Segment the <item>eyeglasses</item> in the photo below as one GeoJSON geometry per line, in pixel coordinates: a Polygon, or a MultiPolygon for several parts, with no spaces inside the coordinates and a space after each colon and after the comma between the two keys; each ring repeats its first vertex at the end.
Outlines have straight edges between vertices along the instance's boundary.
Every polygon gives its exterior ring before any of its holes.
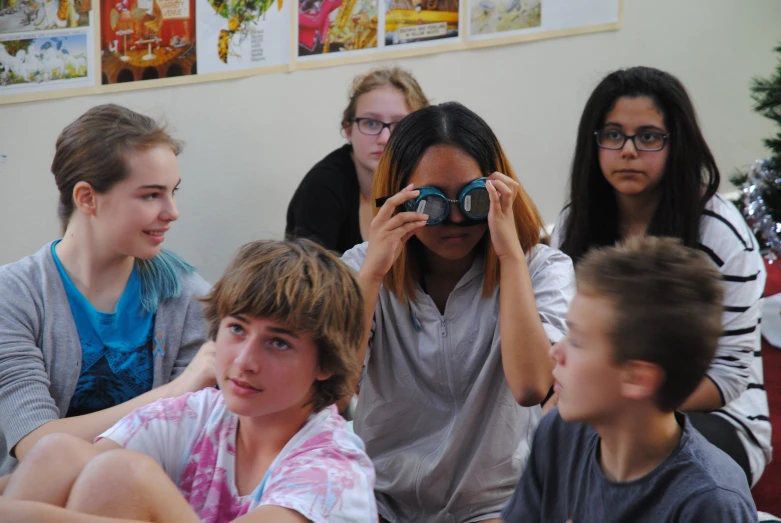
{"type": "Polygon", "coordinates": [[[360,132],[366,135],[379,135],[387,127],[390,133],[392,133],[399,122],[386,123],[372,118],[353,118],[353,122],[356,123],[360,132]]]}
{"type": "Polygon", "coordinates": [[[631,140],[637,151],[653,152],[662,150],[666,144],[670,133],[663,133],[646,131],[637,133],[634,135],[627,135],[615,129],[605,129],[594,132],[598,147],[610,150],[622,150],[627,140],[631,140]]]}

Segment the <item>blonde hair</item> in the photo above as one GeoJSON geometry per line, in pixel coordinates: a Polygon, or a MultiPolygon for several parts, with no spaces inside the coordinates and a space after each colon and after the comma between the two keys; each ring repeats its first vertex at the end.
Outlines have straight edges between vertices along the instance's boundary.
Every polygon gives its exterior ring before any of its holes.
{"type": "Polygon", "coordinates": [[[205,298],[205,316],[209,324],[211,338],[215,340],[222,318],[241,314],[276,321],[294,332],[305,332],[311,334],[318,348],[318,364],[321,370],[331,374],[330,378],[316,382],[313,400],[314,410],[318,411],[352,394],[351,386],[360,370],[357,354],[363,331],[363,300],[359,285],[349,268],[334,255],[315,243],[305,239],[295,239],[287,241],[254,241],[243,246],[224,274],[205,298]]]}
{"type": "MultiPolygon", "coordinates": [[[[514,180],[518,180],[497,138],[484,120],[461,104],[451,102],[421,109],[404,119],[390,137],[373,178],[372,194],[374,199],[396,194],[403,188],[422,157],[429,148],[436,145],[446,145],[459,149],[474,158],[485,177],[498,171],[514,180]]],[[[400,300],[414,298],[415,283],[420,277],[421,243],[413,236],[402,248],[402,252],[385,276],[384,285],[400,300]]],[[[521,186],[512,206],[518,238],[523,251],[527,253],[540,242],[544,224],[536,206],[521,186]]],[[[484,258],[484,279],[483,296],[488,298],[499,282],[500,274],[499,261],[487,230],[482,242],[484,258]]]]}
{"type": "Polygon", "coordinates": [[[341,124],[343,129],[351,124],[355,117],[358,98],[362,95],[379,88],[389,86],[397,89],[403,94],[407,107],[413,112],[429,105],[429,101],[415,78],[408,71],[395,67],[375,69],[363,75],[358,76],[354,79],[349,92],[349,102],[343,113],[341,124]]]}

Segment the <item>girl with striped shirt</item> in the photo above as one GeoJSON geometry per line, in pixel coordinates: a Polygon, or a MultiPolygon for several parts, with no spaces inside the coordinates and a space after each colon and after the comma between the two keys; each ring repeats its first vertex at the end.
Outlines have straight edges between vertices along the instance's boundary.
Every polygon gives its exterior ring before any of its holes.
{"type": "Polygon", "coordinates": [[[685,245],[703,250],[722,273],[725,289],[722,336],[708,374],[680,409],[686,411],[694,426],[712,443],[727,453],[743,468],[752,487],[758,481],[772,454],[768,404],[763,382],[759,327],[766,274],[756,239],[735,207],[716,193],[720,182],[719,170],[697,124],[695,109],[682,83],[668,73],[644,66],[615,71],[601,81],[587,102],[580,122],[570,182],[570,202],[559,216],[551,242],[577,262],[592,248],[610,245],[636,235],[675,236],[685,245]]]}

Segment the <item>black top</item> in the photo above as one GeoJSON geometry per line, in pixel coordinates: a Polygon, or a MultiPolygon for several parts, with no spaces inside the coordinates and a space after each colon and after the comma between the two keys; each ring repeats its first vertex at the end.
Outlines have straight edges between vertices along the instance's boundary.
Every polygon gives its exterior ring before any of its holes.
{"type": "Polygon", "coordinates": [[[360,231],[359,215],[360,193],[357,174],[351,154],[352,149],[350,144],[346,144],[328,155],[314,166],[304,177],[292,198],[287,211],[286,237],[303,237],[310,238],[328,249],[341,254],[363,241],[360,231]]]}

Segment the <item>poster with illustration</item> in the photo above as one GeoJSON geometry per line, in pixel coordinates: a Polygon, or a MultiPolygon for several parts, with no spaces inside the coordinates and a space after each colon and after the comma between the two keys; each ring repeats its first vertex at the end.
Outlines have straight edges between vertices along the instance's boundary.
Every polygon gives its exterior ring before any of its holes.
{"type": "Polygon", "coordinates": [[[385,44],[389,46],[450,38],[457,38],[459,34],[459,0],[386,0],[385,29],[385,44]]]}
{"type": "Polygon", "coordinates": [[[378,48],[378,0],[298,0],[298,57],[304,57],[378,48]]]}
{"type": "Polygon", "coordinates": [[[195,38],[195,0],[101,0],[101,63],[102,67],[101,84],[110,84],[197,74],[197,58],[195,38]]]}
{"type": "Polygon", "coordinates": [[[60,29],[71,29],[90,26],[91,0],[0,0],[0,35],[28,32],[37,32],[60,29]]]}
{"type": "Polygon", "coordinates": [[[287,64],[290,60],[290,11],[293,0],[200,0],[197,4],[197,18],[198,52],[201,73],[222,72],[287,64]]]}
{"type": "Polygon", "coordinates": [[[470,4],[470,35],[489,34],[540,27],[542,18],[542,9],[541,0],[478,0],[470,4]]]}
{"type": "Polygon", "coordinates": [[[24,38],[0,36],[0,95],[63,89],[93,85],[92,62],[88,35],[81,32],[70,33],[66,31],[47,36],[24,38]]]}

